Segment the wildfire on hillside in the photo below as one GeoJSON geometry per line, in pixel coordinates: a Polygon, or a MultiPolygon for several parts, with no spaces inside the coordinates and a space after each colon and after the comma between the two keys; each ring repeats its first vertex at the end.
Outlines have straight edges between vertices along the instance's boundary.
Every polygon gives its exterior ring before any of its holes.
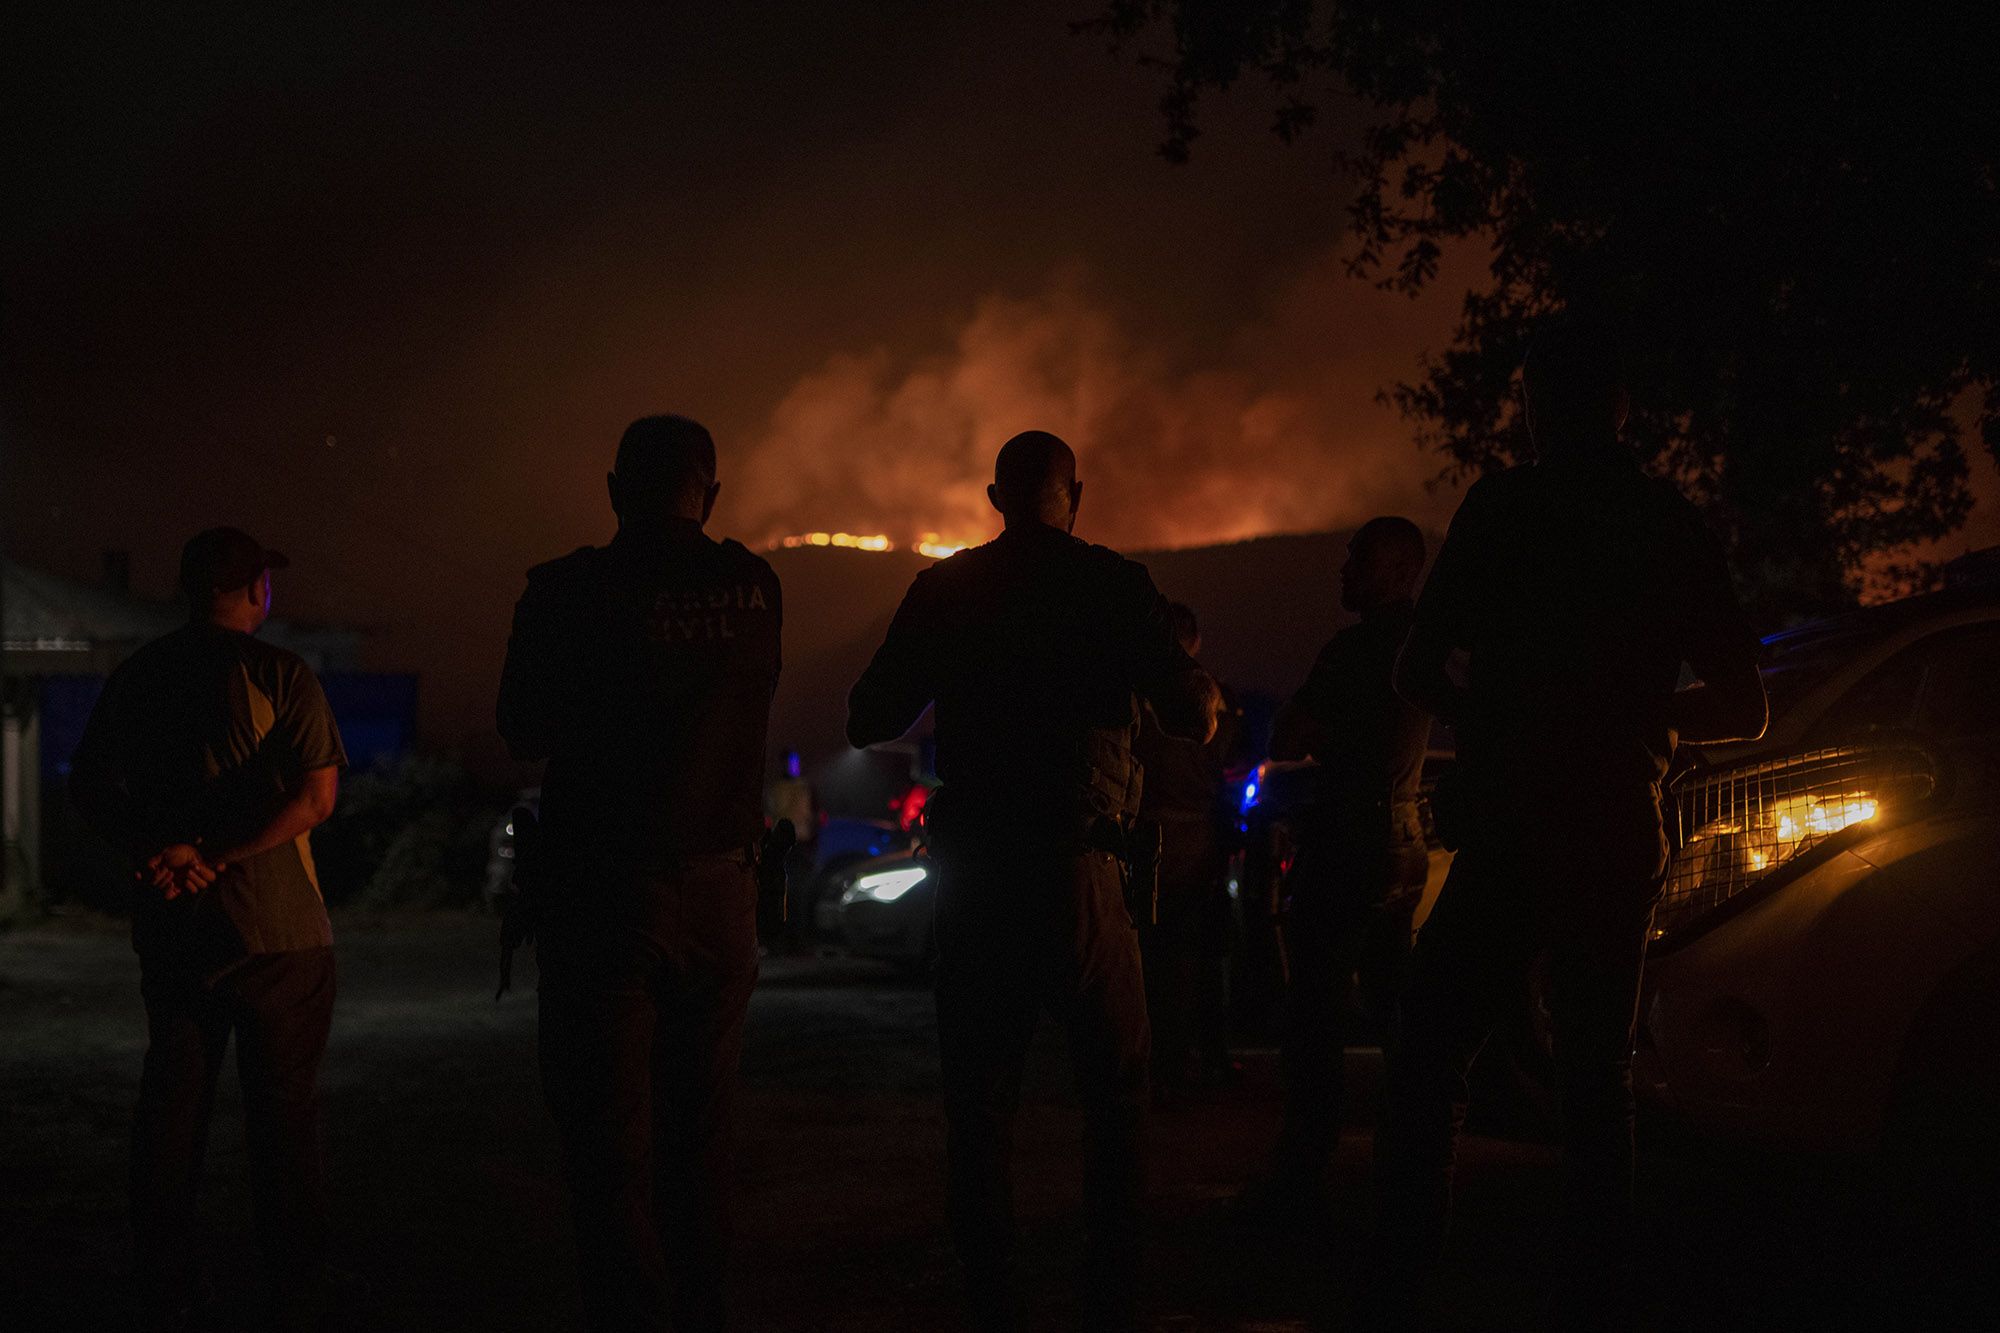
{"type": "Polygon", "coordinates": [[[1378,393],[1420,369],[1408,349],[1449,332],[1452,308],[1353,285],[1337,255],[1329,253],[1259,304],[1229,336],[1190,347],[1182,330],[1158,327],[1102,293],[1085,274],[1057,273],[1036,290],[986,294],[942,342],[834,350],[785,390],[760,429],[732,441],[723,527],[779,545],[837,545],[832,529],[821,539],[807,528],[839,523],[850,536],[891,534],[876,550],[921,550],[983,540],[1000,526],[987,492],[997,451],[1011,435],[1028,428],[1052,431],[1072,444],[1086,491],[1076,535],[1121,550],[1178,550],[1284,533],[1349,529],[1379,514],[1404,514],[1430,530],[1444,527],[1458,488],[1430,486],[1439,462],[1419,448],[1411,426],[1378,393]]]}
{"type": "MultiPolygon", "coordinates": [[[[843,532],[814,531],[782,537],[767,543],[766,550],[793,549],[804,547],[836,547],[876,552],[889,552],[899,548],[889,536],[881,534],[860,535],[843,532]]],[[[929,532],[909,544],[906,548],[933,559],[943,558],[966,548],[973,543],[948,541],[935,532],[929,532]]]]}

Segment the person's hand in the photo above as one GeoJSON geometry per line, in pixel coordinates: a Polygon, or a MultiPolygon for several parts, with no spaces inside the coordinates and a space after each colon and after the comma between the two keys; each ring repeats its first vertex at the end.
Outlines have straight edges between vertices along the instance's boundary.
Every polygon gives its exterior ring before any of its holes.
{"type": "Polygon", "coordinates": [[[1205,691],[1202,709],[1205,719],[1200,743],[1205,745],[1215,738],[1221,718],[1228,712],[1225,698],[1215,679],[1204,674],[1202,681],[1205,691]]]}
{"type": "Polygon", "coordinates": [[[212,881],[212,875],[205,878],[195,868],[201,865],[200,851],[193,844],[177,843],[163,848],[146,862],[146,873],[153,887],[161,893],[164,899],[170,901],[186,893],[195,893],[212,881]]]}
{"type": "Polygon", "coordinates": [[[146,859],[136,876],[164,894],[173,889],[174,872],[167,863],[169,849],[163,849],[146,859]]]}
{"type": "Polygon", "coordinates": [[[168,902],[182,895],[198,893],[212,885],[223,867],[220,862],[209,862],[194,844],[178,843],[163,848],[145,863],[145,875],[168,902]]]}

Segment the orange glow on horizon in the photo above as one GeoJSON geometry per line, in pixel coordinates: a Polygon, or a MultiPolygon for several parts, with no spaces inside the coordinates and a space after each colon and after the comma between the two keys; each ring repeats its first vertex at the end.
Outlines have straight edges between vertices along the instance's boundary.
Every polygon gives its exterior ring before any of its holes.
{"type": "Polygon", "coordinates": [[[767,549],[796,548],[810,546],[837,547],[881,552],[895,550],[894,544],[885,534],[859,535],[842,532],[817,531],[783,537],[767,545],[767,549]]]}
{"type": "MultiPolygon", "coordinates": [[[[834,547],[874,552],[890,552],[898,549],[897,544],[885,534],[855,534],[844,532],[813,531],[776,538],[766,543],[766,550],[791,549],[810,547],[834,547]]],[[[926,532],[907,548],[935,560],[943,558],[966,548],[975,543],[950,541],[934,532],[926,532]]]]}
{"type": "Polygon", "coordinates": [[[934,531],[922,535],[914,547],[919,553],[935,559],[943,558],[965,549],[973,543],[947,541],[934,531]]]}

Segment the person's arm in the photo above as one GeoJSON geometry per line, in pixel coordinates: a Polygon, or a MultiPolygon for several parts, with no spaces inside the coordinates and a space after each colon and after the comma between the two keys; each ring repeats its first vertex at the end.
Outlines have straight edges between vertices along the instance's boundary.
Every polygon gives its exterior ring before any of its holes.
{"type": "Polygon", "coordinates": [[[1459,647],[1439,627],[1419,621],[1414,625],[1397,659],[1393,683],[1395,693],[1407,703],[1455,728],[1464,714],[1465,690],[1449,673],[1448,666],[1452,653],[1459,647]]]}
{"type": "Polygon", "coordinates": [[[218,869],[289,843],[327,820],[336,809],[339,773],[348,762],[335,717],[317,678],[301,662],[285,677],[278,694],[274,734],[283,738],[300,774],[299,782],[261,827],[238,842],[201,848],[205,858],[218,869]]]}
{"type": "Polygon", "coordinates": [[[71,764],[70,795],[89,828],[125,854],[138,881],[149,884],[168,900],[209,887],[217,873],[192,842],[163,843],[157,828],[150,828],[129,790],[126,769],[131,736],[127,707],[127,678],[122,670],[113,673],[94,708],[71,764]]]}
{"type": "Polygon", "coordinates": [[[161,849],[147,845],[127,783],[125,768],[127,737],[123,714],[124,672],[114,670],[94,706],[72,760],[68,786],[72,802],[92,831],[120,850],[136,867],[161,849]]]}
{"type": "Polygon", "coordinates": [[[1674,694],[1669,720],[1682,744],[1717,744],[1761,739],[1768,725],[1768,703],[1759,673],[1752,664],[1748,669],[1704,675],[1703,683],[1674,694]]]}
{"type": "Polygon", "coordinates": [[[1197,666],[1175,674],[1162,690],[1145,696],[1160,719],[1160,732],[1201,745],[1207,745],[1216,738],[1216,721],[1222,712],[1222,691],[1211,676],[1197,666]]]}
{"type": "Polygon", "coordinates": [[[337,801],[339,768],[333,764],[305,771],[297,790],[292,792],[261,829],[242,842],[216,849],[203,849],[204,858],[218,871],[292,841],[321,824],[333,814],[337,801]]]}
{"type": "Polygon", "coordinates": [[[1313,736],[1317,728],[1314,720],[1298,698],[1294,698],[1280,707],[1274,719],[1270,744],[1270,758],[1279,761],[1295,761],[1307,759],[1315,753],[1313,736]]]}
{"type": "Polygon", "coordinates": [[[849,744],[859,749],[899,738],[912,728],[935,697],[937,679],[935,669],[936,635],[927,606],[930,571],[925,570],[912,582],[869,666],[850,691],[846,731],[849,744]]]}
{"type": "Polygon", "coordinates": [[[1205,744],[1215,735],[1222,698],[1216,683],[1179,644],[1174,634],[1166,599],[1160,594],[1144,567],[1128,560],[1121,569],[1118,593],[1126,626],[1126,668],[1135,692],[1152,706],[1163,731],[1172,736],[1205,744]]]}
{"type": "Polygon", "coordinates": [[[768,585],[768,599],[773,628],[771,655],[769,670],[770,697],[775,698],[777,686],[782,674],[783,666],[783,587],[774,570],[764,562],[763,573],[768,585]]]}
{"type": "Polygon", "coordinates": [[[561,695],[558,674],[566,646],[556,603],[544,576],[531,571],[527,588],[516,604],[496,708],[496,725],[513,758],[524,762],[546,759],[553,753],[561,734],[561,695]]]}
{"type": "Polygon", "coordinates": [[[1270,745],[1270,758],[1281,761],[1295,761],[1315,757],[1324,758],[1326,731],[1314,701],[1324,700],[1330,692],[1329,685],[1335,670],[1335,645],[1330,643],[1315,660],[1306,680],[1294,696],[1280,708],[1274,720],[1270,745]]]}
{"type": "Polygon", "coordinates": [[[1488,494],[1484,480],[1469,489],[1456,513],[1417,603],[1411,629],[1396,660],[1392,688],[1404,701],[1457,729],[1465,713],[1466,691],[1448,670],[1454,653],[1466,647],[1468,614],[1476,599],[1477,562],[1484,558],[1482,527],[1488,494]]]}
{"type": "Polygon", "coordinates": [[[1720,544],[1704,529],[1697,534],[1689,558],[1687,589],[1690,595],[1686,661],[1700,683],[1675,693],[1669,702],[1668,721],[1682,743],[1713,744],[1760,739],[1768,724],[1768,701],[1758,666],[1759,641],[1738,600],[1720,544]]]}

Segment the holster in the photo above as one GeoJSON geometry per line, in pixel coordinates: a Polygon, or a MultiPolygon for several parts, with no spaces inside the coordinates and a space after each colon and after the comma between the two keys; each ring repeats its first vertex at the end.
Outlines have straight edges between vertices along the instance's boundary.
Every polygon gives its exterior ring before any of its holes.
{"type": "Polygon", "coordinates": [[[1131,750],[1131,733],[1102,727],[1089,733],[1082,748],[1085,845],[1110,852],[1119,862],[1127,912],[1135,927],[1157,926],[1163,830],[1157,821],[1138,819],[1143,783],[1143,767],[1131,750]]]}
{"type": "Polygon", "coordinates": [[[1135,927],[1157,925],[1162,838],[1160,825],[1153,821],[1134,820],[1123,822],[1105,818],[1093,822],[1086,831],[1084,842],[1087,849],[1109,853],[1118,862],[1126,908],[1135,927]]]}
{"type": "Polygon", "coordinates": [[[1143,767],[1132,752],[1130,732],[1108,728],[1096,728],[1086,735],[1080,755],[1080,805],[1086,824],[1108,819],[1127,825],[1137,815],[1143,784],[1143,767]]]}

